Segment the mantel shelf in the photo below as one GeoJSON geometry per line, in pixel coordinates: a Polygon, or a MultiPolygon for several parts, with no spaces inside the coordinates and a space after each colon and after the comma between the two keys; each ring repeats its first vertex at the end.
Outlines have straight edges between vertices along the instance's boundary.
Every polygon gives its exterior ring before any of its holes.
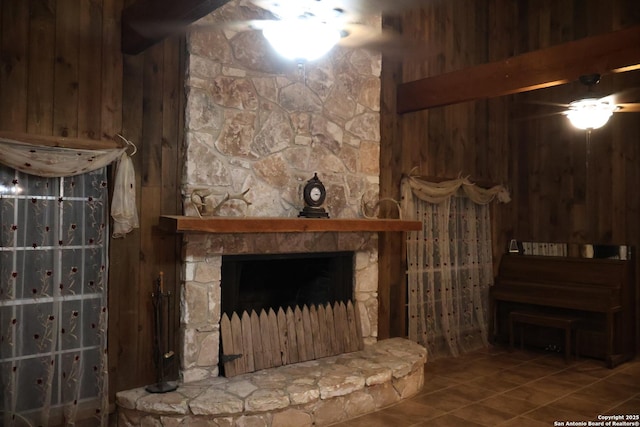
{"type": "Polygon", "coordinates": [[[422,223],[418,221],[408,221],[396,219],[331,219],[295,218],[251,217],[201,217],[162,215],[159,221],[159,227],[163,230],[175,233],[215,233],[219,234],[232,233],[291,233],[314,232],[389,232],[416,231],[422,229],[422,223]]]}

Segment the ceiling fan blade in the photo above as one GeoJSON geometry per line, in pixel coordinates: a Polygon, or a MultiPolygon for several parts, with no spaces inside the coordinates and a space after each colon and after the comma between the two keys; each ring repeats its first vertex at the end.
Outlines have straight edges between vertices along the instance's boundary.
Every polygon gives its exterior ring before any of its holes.
{"type": "Polygon", "coordinates": [[[346,24],[344,27],[344,35],[338,43],[339,46],[353,48],[393,41],[400,35],[391,31],[379,29],[365,25],[359,24],[346,24]]]}
{"type": "Polygon", "coordinates": [[[383,14],[386,15],[398,15],[408,10],[420,8],[428,2],[424,0],[396,0],[392,1],[386,0],[339,0],[343,4],[343,8],[354,14],[361,15],[383,14]]]}
{"type": "Polygon", "coordinates": [[[611,96],[615,101],[616,104],[627,104],[629,103],[640,102],[640,87],[632,87],[634,88],[629,88],[613,94],[611,96]]]}
{"type": "Polygon", "coordinates": [[[562,108],[568,108],[569,104],[558,103],[554,102],[545,101],[533,100],[527,100],[522,102],[524,102],[524,103],[544,106],[548,106],[562,108]]]}
{"type": "Polygon", "coordinates": [[[344,24],[344,35],[338,43],[339,46],[347,48],[361,48],[378,51],[390,58],[419,59],[425,57],[429,51],[429,43],[425,41],[419,41],[410,39],[403,35],[390,29],[382,28],[378,28],[362,24],[344,24]]]}
{"type": "Polygon", "coordinates": [[[242,31],[260,31],[278,21],[257,19],[255,20],[231,21],[211,23],[196,23],[191,25],[186,29],[189,31],[215,31],[219,30],[242,31]]]}
{"type": "Polygon", "coordinates": [[[635,113],[640,112],[640,103],[624,103],[622,104],[617,104],[615,105],[619,108],[614,112],[633,112],[635,113]]]}
{"type": "Polygon", "coordinates": [[[515,121],[520,122],[534,120],[547,118],[555,116],[566,115],[566,111],[557,111],[559,112],[544,113],[542,114],[530,115],[522,117],[514,118],[515,121]]]}
{"type": "Polygon", "coordinates": [[[361,17],[373,15],[398,15],[408,10],[420,8],[426,0],[396,0],[392,1],[386,0],[248,0],[253,4],[282,18],[297,18],[304,15],[312,15],[322,19],[340,19],[344,22],[356,22],[361,17]]]}
{"type": "Polygon", "coordinates": [[[155,33],[162,34],[183,34],[189,32],[201,32],[227,30],[240,32],[243,31],[254,31],[263,29],[277,21],[266,19],[255,19],[226,21],[208,22],[205,18],[195,23],[190,24],[176,21],[174,22],[167,22],[141,25],[135,26],[138,33],[146,37],[153,37],[155,33]]]}

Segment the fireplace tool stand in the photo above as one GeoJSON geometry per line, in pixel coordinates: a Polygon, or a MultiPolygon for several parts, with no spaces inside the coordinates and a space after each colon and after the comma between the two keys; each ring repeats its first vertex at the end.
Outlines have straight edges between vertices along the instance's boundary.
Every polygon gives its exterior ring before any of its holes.
{"type": "Polygon", "coordinates": [[[177,382],[173,381],[167,381],[165,377],[165,370],[173,361],[175,357],[175,353],[170,350],[166,350],[167,342],[169,342],[170,318],[171,307],[170,303],[171,299],[171,291],[164,292],[163,277],[163,272],[160,272],[159,277],[156,282],[156,286],[155,291],[151,294],[154,310],[154,359],[157,372],[157,383],[146,386],[146,391],[152,393],[166,393],[177,389],[177,382]]]}

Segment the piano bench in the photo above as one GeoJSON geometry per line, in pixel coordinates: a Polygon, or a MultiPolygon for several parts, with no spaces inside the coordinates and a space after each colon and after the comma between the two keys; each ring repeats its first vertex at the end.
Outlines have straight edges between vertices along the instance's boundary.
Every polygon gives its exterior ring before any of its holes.
{"type": "MultiPolygon", "coordinates": [[[[572,339],[580,322],[579,318],[569,316],[546,314],[544,313],[513,311],[509,313],[509,343],[511,351],[514,345],[514,327],[515,323],[563,329],[565,336],[565,362],[569,363],[571,356],[571,347],[572,339]]],[[[521,329],[520,338],[521,347],[524,347],[524,331],[521,329]]],[[[577,355],[578,344],[576,341],[576,357],[577,355]]]]}

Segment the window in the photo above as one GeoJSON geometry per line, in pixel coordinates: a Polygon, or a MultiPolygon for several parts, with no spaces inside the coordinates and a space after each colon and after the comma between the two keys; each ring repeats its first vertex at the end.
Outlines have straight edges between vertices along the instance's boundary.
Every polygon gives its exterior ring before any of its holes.
{"type": "Polygon", "coordinates": [[[107,332],[107,245],[108,241],[107,202],[108,195],[105,168],[85,174],[62,178],[44,178],[21,173],[2,165],[0,172],[0,372],[3,399],[0,408],[5,426],[23,418],[35,425],[50,425],[65,420],[71,422],[88,411],[105,425],[108,413],[106,344],[107,332]]]}

